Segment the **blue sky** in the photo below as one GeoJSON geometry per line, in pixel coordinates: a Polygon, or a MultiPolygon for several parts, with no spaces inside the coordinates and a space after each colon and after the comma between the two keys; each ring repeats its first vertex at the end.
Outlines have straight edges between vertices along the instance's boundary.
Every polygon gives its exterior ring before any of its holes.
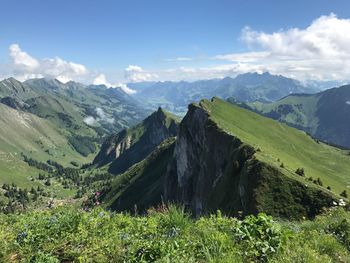
{"type": "MultiPolygon", "coordinates": [[[[280,54],[267,61],[266,55],[253,52],[274,52],[272,44],[266,45],[258,34],[286,33],[293,28],[306,31],[314,21],[324,16],[347,22],[350,17],[350,2],[333,0],[313,1],[258,1],[207,0],[195,1],[155,1],[151,0],[137,1],[133,0],[125,1],[86,0],[34,1],[1,0],[0,29],[0,76],[22,74],[23,78],[40,75],[42,69],[44,76],[50,75],[43,68],[54,67],[57,63],[48,59],[60,58],[69,65],[70,61],[84,66],[87,71],[69,73],[59,72],[71,79],[73,75],[86,74],[75,78],[82,81],[93,81],[94,77],[102,74],[112,82],[121,82],[147,80],[182,79],[177,75],[182,74],[184,79],[198,79],[206,76],[221,77],[224,73],[207,74],[208,68],[225,67],[233,64],[244,63],[244,69],[226,70],[228,75],[251,70],[269,70],[268,63],[276,65],[276,59],[281,62],[280,54]],[[16,67],[23,57],[21,51],[39,62],[34,71],[28,67],[16,67]],[[217,55],[239,54],[248,52],[252,55],[259,55],[251,61],[245,58],[241,61],[224,58],[217,55]],[[9,55],[9,47],[16,43],[18,48],[9,55]],[[254,39],[247,39],[250,33],[255,34],[254,39]],[[17,53],[17,63],[12,62],[17,53]],[[243,29],[247,27],[251,28],[248,32],[243,29]],[[138,73],[142,78],[137,78],[138,73]]],[[[273,72],[304,78],[293,71],[285,71],[273,72]]],[[[287,40],[286,44],[298,45],[297,40],[287,40]]],[[[340,27],[335,23],[326,21],[330,27],[340,27]]],[[[329,76],[313,75],[308,77],[332,78],[329,76]]],[[[310,67],[299,63],[298,70],[310,67]]]]}

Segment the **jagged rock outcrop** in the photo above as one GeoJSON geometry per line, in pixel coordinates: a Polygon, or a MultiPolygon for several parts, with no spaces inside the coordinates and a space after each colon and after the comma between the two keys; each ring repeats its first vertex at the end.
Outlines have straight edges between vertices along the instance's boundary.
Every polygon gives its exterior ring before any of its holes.
{"type": "Polygon", "coordinates": [[[168,138],[176,136],[178,131],[178,122],[175,117],[159,108],[159,109],[148,117],[140,124],[130,129],[121,131],[120,133],[111,135],[103,144],[100,151],[94,160],[93,163],[99,166],[109,164],[109,171],[114,174],[118,174],[126,171],[129,167],[145,158],[149,154],[163,141],[168,138]]]}
{"type": "Polygon", "coordinates": [[[262,211],[273,215],[292,218],[304,216],[312,217],[321,211],[322,207],[332,205],[333,198],[325,192],[315,188],[309,188],[299,181],[291,179],[282,174],[279,169],[261,161],[255,157],[256,150],[251,146],[243,142],[235,136],[221,129],[211,118],[204,105],[191,104],[187,114],[181,123],[173,156],[173,160],[169,163],[164,188],[165,200],[182,204],[196,216],[215,211],[219,209],[228,214],[255,214],[262,211]]]}

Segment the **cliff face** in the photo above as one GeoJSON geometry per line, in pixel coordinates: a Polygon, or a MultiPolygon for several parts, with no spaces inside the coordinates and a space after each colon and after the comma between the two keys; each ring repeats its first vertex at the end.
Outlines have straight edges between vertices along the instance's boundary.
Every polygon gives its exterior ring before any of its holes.
{"type": "Polygon", "coordinates": [[[140,124],[130,129],[121,131],[120,133],[110,136],[103,144],[99,153],[94,160],[94,164],[101,166],[110,163],[109,171],[114,174],[118,174],[126,171],[129,167],[145,158],[149,154],[163,141],[168,138],[176,136],[178,129],[178,121],[159,107],[158,111],[154,112],[140,124]]]}
{"type": "Polygon", "coordinates": [[[263,211],[270,214],[285,217],[295,217],[306,216],[311,217],[318,213],[324,206],[329,206],[333,200],[331,196],[318,189],[309,189],[298,181],[288,178],[277,168],[256,159],[255,154],[256,150],[251,146],[243,142],[238,138],[222,130],[210,117],[204,106],[198,106],[191,104],[187,114],[181,123],[173,155],[173,160],[169,163],[164,186],[164,192],[165,200],[182,204],[196,216],[215,211],[219,209],[228,214],[253,214],[263,211]]]}
{"type": "Polygon", "coordinates": [[[237,211],[248,208],[253,206],[250,200],[246,200],[245,196],[246,192],[245,187],[245,183],[241,180],[240,175],[244,166],[252,157],[255,150],[251,147],[242,143],[239,139],[220,130],[215,123],[210,120],[206,111],[199,107],[190,104],[188,113],[181,123],[179,133],[174,152],[174,158],[168,169],[165,190],[165,199],[181,202],[196,215],[200,215],[206,211],[214,210],[220,207],[227,207],[228,210],[237,211]]]}

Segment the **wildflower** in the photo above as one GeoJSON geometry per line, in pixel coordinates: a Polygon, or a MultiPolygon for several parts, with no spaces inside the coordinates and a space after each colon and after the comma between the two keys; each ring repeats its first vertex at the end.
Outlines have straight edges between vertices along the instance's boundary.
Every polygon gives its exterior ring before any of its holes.
{"type": "Polygon", "coordinates": [[[99,192],[97,192],[96,191],[95,196],[100,196],[101,193],[99,192]]]}

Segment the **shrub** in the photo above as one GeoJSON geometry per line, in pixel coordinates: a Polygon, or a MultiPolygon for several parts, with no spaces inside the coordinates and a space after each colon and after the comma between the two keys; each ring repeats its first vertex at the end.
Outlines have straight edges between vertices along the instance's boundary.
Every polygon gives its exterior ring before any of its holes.
{"type": "Polygon", "coordinates": [[[305,173],[303,168],[297,168],[295,172],[297,174],[301,176],[305,176],[305,173]]]}
{"type": "Polygon", "coordinates": [[[342,221],[333,223],[329,226],[328,230],[331,234],[335,235],[338,240],[350,251],[350,221],[347,219],[343,219],[342,221]]]}
{"type": "Polygon", "coordinates": [[[235,237],[237,241],[243,242],[244,246],[244,252],[247,259],[255,260],[264,261],[278,250],[282,244],[282,234],[281,230],[277,224],[273,221],[272,217],[268,216],[264,214],[259,214],[257,217],[253,216],[247,216],[244,220],[240,222],[239,227],[235,231],[235,237]]]}
{"type": "Polygon", "coordinates": [[[345,198],[348,198],[348,195],[346,190],[343,191],[343,193],[342,191],[340,195],[345,198]]]}

